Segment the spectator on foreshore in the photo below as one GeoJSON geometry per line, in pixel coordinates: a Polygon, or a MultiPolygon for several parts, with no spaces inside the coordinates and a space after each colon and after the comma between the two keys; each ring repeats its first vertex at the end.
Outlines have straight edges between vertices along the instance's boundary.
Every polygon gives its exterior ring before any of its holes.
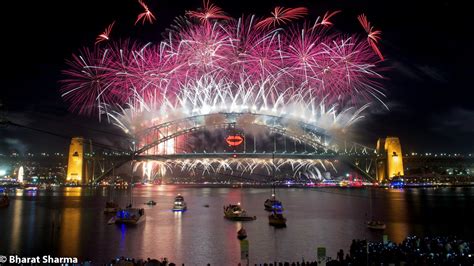
{"type": "Polygon", "coordinates": [[[338,261],[342,263],[343,261],[344,263],[344,252],[341,248],[337,254],[337,257],[338,261]]]}

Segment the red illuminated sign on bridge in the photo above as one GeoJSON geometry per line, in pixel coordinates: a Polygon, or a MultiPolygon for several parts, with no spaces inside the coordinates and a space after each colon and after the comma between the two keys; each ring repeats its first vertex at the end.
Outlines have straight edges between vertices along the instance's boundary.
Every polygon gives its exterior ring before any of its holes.
{"type": "Polygon", "coordinates": [[[235,147],[235,146],[239,146],[243,142],[244,138],[242,136],[238,135],[229,135],[228,137],[227,135],[226,141],[228,145],[235,147]]]}

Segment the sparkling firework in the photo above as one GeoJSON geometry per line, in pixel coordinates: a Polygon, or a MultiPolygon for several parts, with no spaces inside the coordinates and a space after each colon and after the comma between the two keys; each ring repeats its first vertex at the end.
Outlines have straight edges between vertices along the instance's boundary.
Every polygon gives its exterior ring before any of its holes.
{"type": "Polygon", "coordinates": [[[321,20],[322,21],[319,21],[319,17],[316,21],[313,27],[313,31],[316,27],[320,26],[324,26],[329,27],[327,26],[332,26],[333,24],[330,20],[332,17],[341,12],[342,11],[338,10],[330,13],[329,11],[325,13],[325,14],[321,20]]]}
{"type": "Polygon", "coordinates": [[[104,41],[108,41],[110,37],[111,31],[115,23],[115,21],[113,21],[104,31],[104,32],[97,37],[96,40],[95,44],[97,44],[104,41]]]}
{"type": "MultiPolygon", "coordinates": [[[[141,45],[133,41],[109,42],[91,49],[85,48],[68,61],[69,68],[63,72],[68,76],[63,80],[62,97],[71,104],[71,109],[83,114],[97,114],[105,117],[137,139],[139,147],[150,138],[165,137],[161,132],[156,136],[143,136],[141,131],[193,116],[227,113],[258,114],[293,119],[331,131],[343,130],[360,119],[364,110],[375,100],[382,102],[384,95],[378,81],[383,77],[377,72],[378,56],[383,59],[376,45],[380,37],[380,31],[374,30],[364,15],[358,17],[368,34],[368,42],[361,36],[347,34],[331,33],[328,29],[333,23],[329,20],[340,11],[328,12],[309,27],[274,28],[301,17],[307,13],[307,8],[276,8],[269,19],[258,20],[253,16],[243,16],[238,19],[228,18],[220,8],[206,1],[201,11],[187,11],[189,19],[177,20],[159,44],[141,45]]],[[[243,127],[256,124],[265,125],[266,121],[244,116],[238,124],[243,127]]],[[[140,1],[145,10],[137,19],[152,22],[155,18],[146,5],[140,1]]],[[[155,151],[146,154],[160,153],[174,140],[170,139],[155,151]]],[[[288,125],[287,131],[297,132],[301,129],[296,125],[288,125]]],[[[181,125],[165,134],[171,135],[186,127],[181,125]]],[[[113,24],[103,34],[108,38],[113,24]]],[[[252,162],[243,168],[250,169],[255,166],[252,162]]],[[[193,167],[191,163],[183,163],[184,168],[193,167]]],[[[224,165],[216,166],[220,169],[227,167],[223,160],[224,165]]],[[[205,167],[215,167],[214,161],[205,167]]]]}
{"type": "Polygon", "coordinates": [[[293,173],[293,178],[302,173],[312,179],[322,179],[320,168],[326,171],[331,171],[338,172],[332,162],[325,160],[295,159],[278,159],[274,160],[270,159],[200,159],[194,160],[184,159],[175,159],[173,160],[167,160],[139,162],[134,165],[135,171],[141,166],[141,170],[147,177],[152,176],[154,172],[172,171],[173,169],[177,169],[183,172],[199,173],[204,174],[221,173],[226,172],[232,175],[238,174],[241,176],[245,174],[252,174],[257,170],[263,170],[267,175],[271,175],[273,169],[279,171],[283,168],[290,168],[293,173]],[[318,173],[316,175],[312,174],[314,172],[318,173]]]}
{"type": "Polygon", "coordinates": [[[155,16],[153,14],[149,9],[147,5],[142,1],[144,0],[138,0],[139,4],[143,7],[144,11],[144,12],[139,14],[136,21],[135,20],[135,25],[141,20],[142,20],[142,24],[145,24],[146,20],[147,21],[152,24],[154,20],[156,20],[155,16]]]}
{"type": "Polygon", "coordinates": [[[292,8],[277,7],[271,13],[272,16],[264,19],[256,24],[256,28],[266,28],[278,26],[283,25],[296,19],[304,17],[308,12],[307,8],[304,7],[292,8]]]}
{"type": "Polygon", "coordinates": [[[377,45],[379,41],[381,38],[380,36],[382,32],[379,30],[375,30],[373,26],[372,27],[370,23],[365,15],[366,14],[362,14],[358,16],[358,19],[360,23],[368,35],[367,39],[372,48],[383,62],[384,58],[377,45]]]}
{"type": "Polygon", "coordinates": [[[198,11],[189,11],[185,13],[190,17],[195,18],[201,21],[201,23],[207,23],[212,19],[222,19],[226,20],[231,18],[225,14],[221,8],[213,4],[211,4],[209,0],[204,0],[203,3],[203,9],[198,11]]]}

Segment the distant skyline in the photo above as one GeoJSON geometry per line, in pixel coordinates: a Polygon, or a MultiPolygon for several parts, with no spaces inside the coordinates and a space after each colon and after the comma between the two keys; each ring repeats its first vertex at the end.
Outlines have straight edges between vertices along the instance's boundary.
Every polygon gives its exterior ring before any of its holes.
{"type": "MultiPolygon", "coordinates": [[[[373,1],[302,1],[212,1],[234,17],[244,13],[255,13],[261,16],[268,14],[277,5],[288,7],[306,6],[310,9],[309,21],[329,10],[342,10],[342,14],[334,18],[335,27],[341,31],[362,32],[356,20],[358,14],[365,13],[376,27],[382,30],[381,50],[385,57],[383,73],[386,78],[383,82],[387,96],[385,101],[390,111],[375,103],[364,119],[349,130],[355,141],[373,147],[378,137],[400,136],[403,153],[428,152],[474,153],[474,106],[471,77],[473,59],[474,35],[469,21],[468,8],[461,3],[450,1],[412,1],[404,0],[395,2],[373,1]]],[[[99,1],[86,0],[82,1],[42,2],[34,1],[9,1],[4,9],[8,12],[21,12],[16,22],[2,16],[5,27],[3,49],[5,70],[2,74],[1,104],[0,115],[13,122],[53,132],[63,138],[14,127],[0,127],[0,153],[8,153],[14,150],[21,152],[39,152],[43,151],[58,152],[67,150],[70,141],[65,137],[78,135],[114,146],[126,146],[126,140],[118,129],[104,121],[99,122],[97,117],[85,117],[69,112],[59,93],[61,70],[66,68],[65,60],[84,46],[93,46],[96,36],[114,20],[121,21],[115,25],[114,38],[136,38],[145,41],[158,42],[164,29],[168,27],[176,16],[184,15],[184,10],[194,10],[202,5],[202,1],[147,1],[158,19],[154,24],[141,27],[132,27],[141,7],[133,0],[120,2],[109,0],[99,1]]]]}

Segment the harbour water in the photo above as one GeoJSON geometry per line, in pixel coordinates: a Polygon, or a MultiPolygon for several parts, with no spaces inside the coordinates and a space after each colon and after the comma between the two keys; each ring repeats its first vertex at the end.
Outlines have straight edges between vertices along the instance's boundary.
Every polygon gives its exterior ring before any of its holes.
{"type": "MultiPolygon", "coordinates": [[[[467,238],[474,238],[474,219],[470,214],[474,206],[474,188],[467,187],[445,188],[383,189],[306,188],[277,188],[277,196],[283,203],[288,220],[286,228],[274,228],[268,225],[268,212],[264,211],[263,203],[271,194],[270,189],[256,188],[228,188],[187,187],[168,185],[134,188],[133,193],[134,206],[145,208],[146,221],[136,226],[107,225],[108,215],[103,214],[104,203],[110,198],[105,188],[57,188],[51,191],[27,192],[20,190],[10,194],[11,203],[8,208],[0,209],[0,255],[38,256],[49,255],[79,257],[80,261],[88,258],[101,264],[119,256],[138,258],[159,258],[166,257],[174,263],[189,265],[236,265],[240,260],[240,242],[235,236],[243,223],[248,234],[250,263],[277,261],[316,260],[316,247],[326,247],[328,256],[335,258],[340,247],[347,251],[352,239],[381,240],[385,233],[391,241],[399,242],[408,235],[444,235],[453,234],[467,238]],[[257,220],[249,222],[233,222],[223,218],[223,205],[239,202],[252,215],[257,216],[257,220]],[[388,228],[382,232],[374,232],[366,228],[365,223],[371,216],[385,222],[388,228]],[[184,196],[189,209],[183,213],[171,212],[174,198],[178,193],[184,196]],[[150,206],[143,204],[152,198],[158,205],[150,206]]],[[[122,207],[129,201],[127,190],[118,190],[113,193],[122,207]]]]}

